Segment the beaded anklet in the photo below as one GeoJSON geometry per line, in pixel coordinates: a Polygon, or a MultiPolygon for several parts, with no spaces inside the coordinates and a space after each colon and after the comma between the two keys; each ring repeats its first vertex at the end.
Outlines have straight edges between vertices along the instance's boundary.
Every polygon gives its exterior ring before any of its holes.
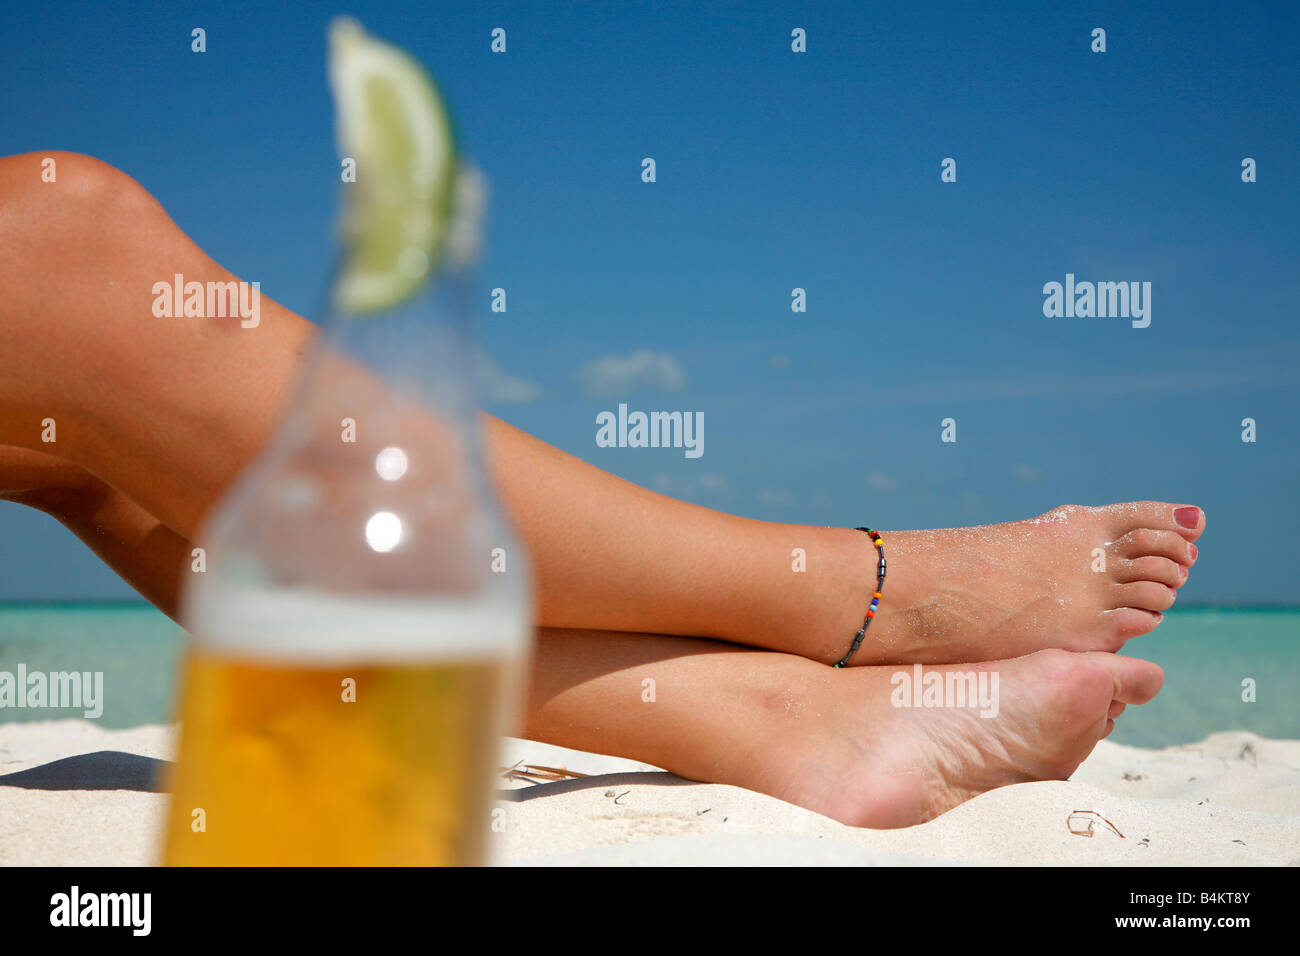
{"type": "Polygon", "coordinates": [[[882,595],[883,585],[886,574],[886,561],[883,549],[883,539],[879,533],[869,528],[860,527],[855,529],[866,533],[871,539],[878,552],[877,585],[862,625],[856,634],[851,646],[845,656],[833,667],[838,668],[845,666],[861,645],[868,627],[874,617],[882,595]]]}

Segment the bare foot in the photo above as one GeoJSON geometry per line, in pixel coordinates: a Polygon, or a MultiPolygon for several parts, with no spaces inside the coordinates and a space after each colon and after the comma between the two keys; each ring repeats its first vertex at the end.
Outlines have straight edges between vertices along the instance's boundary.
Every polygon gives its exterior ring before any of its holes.
{"type": "Polygon", "coordinates": [[[762,762],[745,770],[746,779],[728,781],[778,797],[852,825],[876,828],[906,827],[928,821],[980,793],[1013,783],[1068,778],[1112,727],[1127,703],[1146,703],[1159,691],[1164,674],[1154,663],[1107,653],[1045,650],[1018,659],[970,665],[924,667],[925,673],[985,675],[987,686],[996,686],[996,716],[983,717],[978,707],[896,706],[902,685],[894,674],[913,676],[913,668],[877,667],[822,671],[800,687],[804,706],[773,710],[777,724],[762,762]]]}
{"type": "MultiPolygon", "coordinates": [[[[1159,502],[1130,502],[1098,507],[1065,506],[1029,520],[970,528],[882,533],[888,566],[883,600],[852,665],[910,662],[940,663],[1012,658],[1050,647],[1078,651],[1119,649],[1129,639],[1155,629],[1198,556],[1194,542],[1205,529],[1205,515],[1199,508],[1159,502]]],[[[863,605],[863,588],[874,583],[875,552],[866,541],[856,541],[860,580],[856,606],[863,605]]],[[[830,664],[848,649],[851,632],[818,658],[830,664]]]]}

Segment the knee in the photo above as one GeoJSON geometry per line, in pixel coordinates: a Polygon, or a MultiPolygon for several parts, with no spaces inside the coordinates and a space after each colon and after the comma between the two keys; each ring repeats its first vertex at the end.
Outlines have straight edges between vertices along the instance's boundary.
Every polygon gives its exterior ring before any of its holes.
{"type": "Polygon", "coordinates": [[[69,228],[85,230],[89,226],[107,226],[117,217],[157,206],[156,201],[131,177],[107,163],[82,154],[58,151],[42,151],[0,157],[0,232],[6,239],[22,235],[49,235],[50,231],[69,228]]]}
{"type": "Polygon", "coordinates": [[[23,316],[40,315],[63,286],[74,286],[85,279],[87,269],[112,261],[119,252],[129,246],[133,232],[166,216],[154,198],[132,178],[111,165],[81,154],[53,150],[0,157],[0,320],[1,327],[23,316]]]}

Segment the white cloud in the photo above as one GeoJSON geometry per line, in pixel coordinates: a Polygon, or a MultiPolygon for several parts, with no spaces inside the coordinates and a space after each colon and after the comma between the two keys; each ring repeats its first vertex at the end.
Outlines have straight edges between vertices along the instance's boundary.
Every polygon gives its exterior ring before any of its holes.
{"type": "Polygon", "coordinates": [[[521,404],[533,401],[539,396],[539,390],[536,385],[513,376],[506,372],[485,352],[480,349],[475,352],[475,371],[480,395],[485,401],[502,403],[521,404]]]}
{"type": "Polygon", "coordinates": [[[680,390],[685,384],[685,376],[681,368],[671,356],[642,349],[625,356],[606,356],[588,364],[581,371],[580,378],[587,393],[597,397],[608,397],[634,389],[680,390]]]}
{"type": "Polygon", "coordinates": [[[794,504],[795,500],[793,494],[784,490],[764,487],[757,490],[755,496],[760,503],[768,505],[778,505],[782,506],[794,504]]]}
{"type": "Polygon", "coordinates": [[[663,494],[681,498],[692,498],[702,492],[720,495],[728,493],[730,489],[729,481],[723,476],[713,473],[704,473],[695,478],[689,475],[678,476],[662,473],[657,473],[650,478],[651,487],[663,494]]]}
{"type": "Polygon", "coordinates": [[[867,483],[868,487],[875,491],[884,492],[888,492],[896,490],[901,486],[898,480],[882,472],[874,471],[867,474],[867,483]]]}

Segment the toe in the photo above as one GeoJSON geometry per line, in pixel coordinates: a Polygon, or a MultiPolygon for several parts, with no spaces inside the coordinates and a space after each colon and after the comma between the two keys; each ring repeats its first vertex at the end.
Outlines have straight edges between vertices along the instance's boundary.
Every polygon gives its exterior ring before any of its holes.
{"type": "Polygon", "coordinates": [[[1163,620],[1163,615],[1157,612],[1129,607],[1122,607],[1106,611],[1103,616],[1114,637],[1113,643],[1103,644],[1105,650],[1118,651],[1127,640],[1149,633],[1155,629],[1163,620]]]}
{"type": "Polygon", "coordinates": [[[1112,549],[1114,553],[1124,558],[1134,559],[1149,556],[1166,558],[1189,567],[1196,562],[1197,548],[1176,532],[1143,527],[1130,530],[1113,542],[1112,549]]]}
{"type": "Polygon", "coordinates": [[[1126,708],[1127,704],[1123,701],[1113,700],[1110,705],[1107,715],[1112,720],[1122,714],[1126,708]]]}
{"type": "Polygon", "coordinates": [[[1172,588],[1154,581],[1142,581],[1114,585],[1113,607],[1125,607],[1158,612],[1163,612],[1172,606],[1176,599],[1176,593],[1172,588]]]}
{"type": "Polygon", "coordinates": [[[1198,506],[1173,504],[1166,502],[1142,501],[1124,503],[1108,506],[1107,510],[1114,520],[1114,530],[1118,535],[1135,528],[1147,528],[1174,532],[1188,541],[1195,541],[1204,531],[1206,520],[1204,512],[1198,506]]]}
{"type": "Polygon", "coordinates": [[[1150,555],[1131,559],[1123,559],[1114,563],[1115,580],[1120,583],[1128,583],[1142,581],[1152,581],[1174,588],[1181,587],[1188,577],[1187,568],[1175,561],[1165,557],[1150,555]]]}
{"type": "Polygon", "coordinates": [[[1152,699],[1159,691],[1163,683],[1163,671],[1158,665],[1141,659],[1100,652],[1089,652],[1085,656],[1107,671],[1113,682],[1112,704],[1117,701],[1126,704],[1142,704],[1152,699]]]}
{"type": "Polygon", "coordinates": [[[1204,512],[1198,507],[1190,505],[1181,505],[1173,508],[1173,515],[1177,531],[1189,541],[1193,541],[1200,537],[1204,530],[1206,521],[1204,512]]]}

